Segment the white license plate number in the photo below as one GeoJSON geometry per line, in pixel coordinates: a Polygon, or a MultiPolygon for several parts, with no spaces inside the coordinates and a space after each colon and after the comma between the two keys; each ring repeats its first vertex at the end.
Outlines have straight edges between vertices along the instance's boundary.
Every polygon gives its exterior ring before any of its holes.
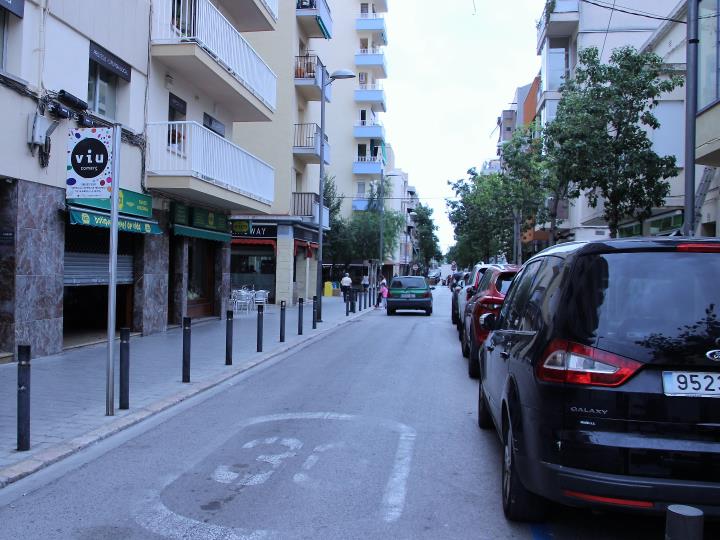
{"type": "Polygon", "coordinates": [[[678,396],[701,397],[713,397],[720,398],[720,373],[708,372],[674,372],[663,372],[663,387],[665,395],[678,396]]]}
{"type": "Polygon", "coordinates": [[[403,294],[402,293],[401,298],[409,299],[413,299],[415,298],[415,294],[403,294]]]}

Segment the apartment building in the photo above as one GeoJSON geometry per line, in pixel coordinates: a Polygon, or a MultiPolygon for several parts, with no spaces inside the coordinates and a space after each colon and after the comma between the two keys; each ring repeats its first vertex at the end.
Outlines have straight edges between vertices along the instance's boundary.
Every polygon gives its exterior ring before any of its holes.
{"type": "MultiPolygon", "coordinates": [[[[543,126],[554,118],[561,95],[560,88],[564,80],[574,72],[578,59],[578,51],[590,47],[597,47],[601,54],[601,61],[607,62],[614,48],[627,45],[641,49],[661,24],[659,20],[623,12],[578,0],[557,0],[547,3],[537,27],[537,53],[541,58],[540,80],[536,97],[536,116],[543,126]]],[[[603,207],[590,208],[585,196],[570,202],[567,219],[560,225],[559,237],[564,239],[587,240],[608,237],[609,232],[602,218],[603,207]]],[[[632,4],[633,10],[666,14],[671,13],[677,4],[677,0],[638,0],[632,4]]]]}
{"type": "Polygon", "coordinates": [[[245,2],[197,0],[13,0],[0,6],[0,109],[5,118],[0,159],[0,352],[11,353],[18,343],[30,343],[34,355],[50,354],[72,345],[103,338],[106,326],[109,240],[108,200],[66,199],[68,140],[74,128],[95,129],[121,123],[123,134],[120,157],[120,211],[118,251],[118,324],[146,334],[160,331],[184,317],[223,316],[230,291],[231,241],[228,219],[232,213],[268,214],[275,201],[276,169],[244,147],[231,141],[246,122],[272,122],[277,108],[277,77],[244,37],[246,32],[274,32],[278,22],[276,0],[250,0],[245,2]]]}
{"type": "MultiPolygon", "coordinates": [[[[329,226],[327,208],[319,209],[319,169],[321,144],[320,125],[320,102],[324,99],[329,110],[333,106],[335,86],[329,84],[329,63],[320,49],[324,43],[334,42],[336,27],[334,6],[325,0],[297,0],[278,2],[279,15],[275,32],[255,33],[247,36],[253,46],[270,65],[278,80],[278,100],[272,123],[237,124],[233,134],[235,142],[267,161],[275,171],[275,199],[266,215],[236,212],[231,215],[233,240],[232,245],[231,280],[233,288],[248,285],[271,291],[271,301],[292,303],[301,298],[307,299],[315,295],[317,278],[318,220],[322,212],[324,228],[329,226]],[[323,89],[323,76],[327,86],[323,89]]],[[[325,165],[329,166],[336,159],[334,138],[327,133],[323,143],[325,165]]]]}

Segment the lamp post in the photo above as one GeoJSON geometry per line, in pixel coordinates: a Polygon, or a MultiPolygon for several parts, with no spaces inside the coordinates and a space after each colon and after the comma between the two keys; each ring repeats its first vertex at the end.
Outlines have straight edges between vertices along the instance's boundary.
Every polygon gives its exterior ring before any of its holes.
{"type": "Polygon", "coordinates": [[[322,297],[323,291],[322,272],[323,250],[323,217],[324,199],[325,151],[325,107],[326,99],[325,94],[326,88],[332,84],[335,80],[350,79],[355,78],[355,74],[352,70],[343,69],[337,70],[331,74],[329,80],[326,80],[326,71],[324,66],[322,66],[321,73],[321,113],[320,136],[320,157],[319,190],[318,227],[317,278],[316,290],[317,302],[316,310],[317,316],[317,322],[322,322],[322,297]]]}
{"type": "Polygon", "coordinates": [[[699,0],[690,0],[688,3],[686,61],[687,68],[686,85],[686,126],[685,149],[685,165],[684,169],[685,179],[684,218],[682,232],[684,236],[694,236],[695,232],[695,179],[696,133],[696,118],[698,107],[698,60],[699,28],[699,0]]]}

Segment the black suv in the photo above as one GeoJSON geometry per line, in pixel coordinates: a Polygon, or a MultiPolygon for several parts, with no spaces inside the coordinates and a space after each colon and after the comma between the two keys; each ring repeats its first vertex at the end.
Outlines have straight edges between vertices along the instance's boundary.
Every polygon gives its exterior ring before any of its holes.
{"type": "Polygon", "coordinates": [[[502,503],[507,519],[524,521],[542,519],[548,499],[572,506],[612,507],[649,512],[664,512],[669,504],[680,503],[699,507],[709,515],[720,516],[720,241],[716,239],[687,239],[677,237],[560,244],[529,260],[514,280],[496,320],[493,314],[482,316],[481,325],[491,332],[480,352],[481,378],[478,401],[478,423],[482,429],[495,426],[505,449],[502,476],[502,503]]]}

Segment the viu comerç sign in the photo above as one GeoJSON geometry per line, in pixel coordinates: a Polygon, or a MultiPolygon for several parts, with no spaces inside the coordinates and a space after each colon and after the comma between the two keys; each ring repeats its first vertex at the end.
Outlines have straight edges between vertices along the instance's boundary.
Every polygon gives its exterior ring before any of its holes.
{"type": "Polygon", "coordinates": [[[113,128],[78,128],[69,130],[67,171],[66,180],[66,199],[84,198],[105,199],[111,198],[113,181],[112,174],[112,148],[113,128]]]}

